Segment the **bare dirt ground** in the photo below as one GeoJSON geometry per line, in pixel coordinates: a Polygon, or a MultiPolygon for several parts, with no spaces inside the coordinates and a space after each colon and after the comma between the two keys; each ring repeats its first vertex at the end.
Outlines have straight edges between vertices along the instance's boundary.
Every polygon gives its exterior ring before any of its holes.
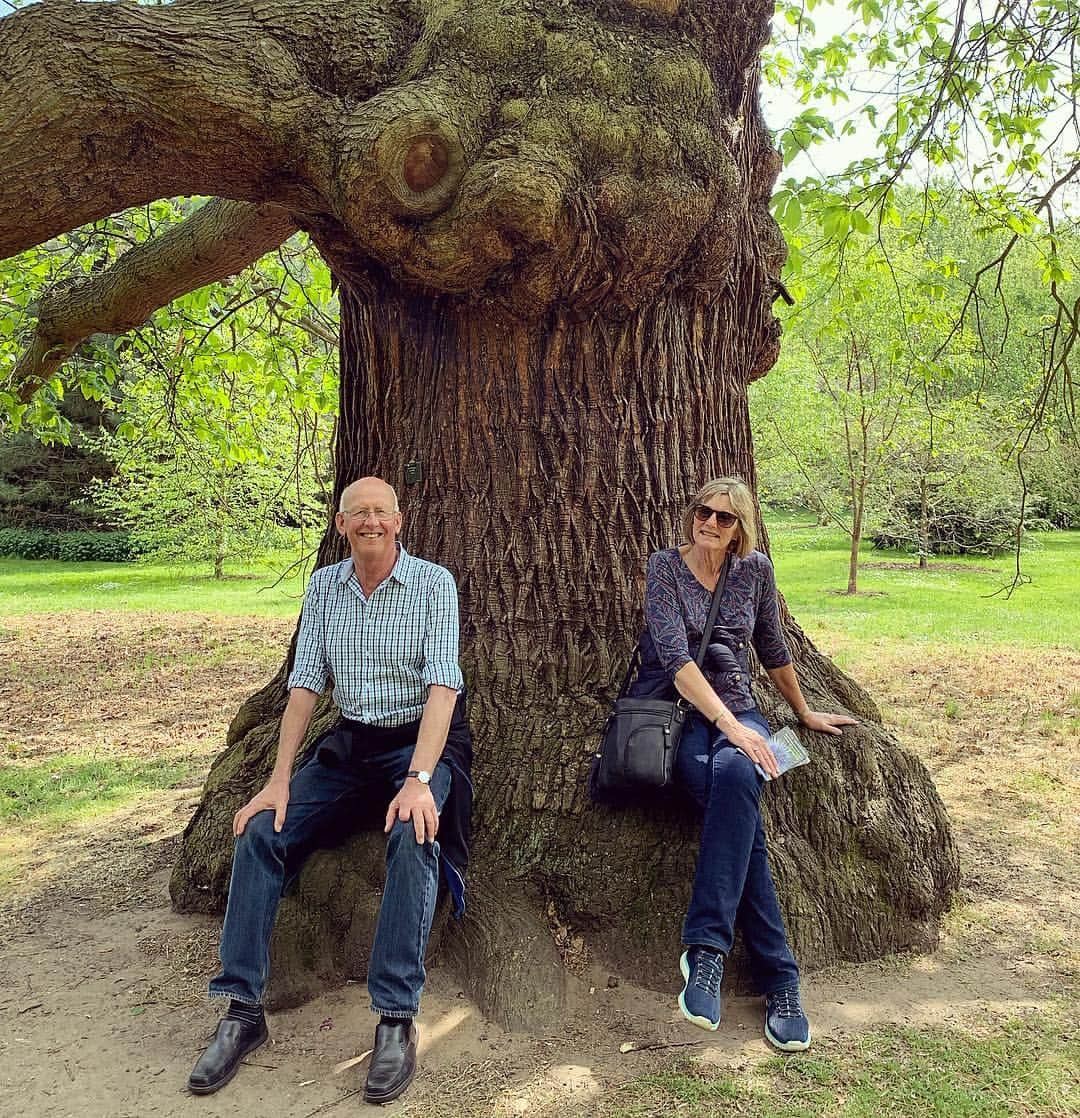
{"type": "MultiPolygon", "coordinates": [[[[215,962],[217,922],[171,913],[166,882],[180,833],[199,797],[199,783],[239,702],[273,672],[292,626],[287,621],[95,612],[6,619],[0,627],[0,754],[19,762],[90,749],[100,756],[167,755],[189,760],[193,777],[62,829],[23,823],[0,835],[4,882],[0,913],[0,1113],[15,1115],[124,1118],[268,1114],[301,1118],[366,1111],[360,1092],[373,1025],[363,985],[349,986],[271,1019],[272,1042],[251,1057],[233,1084],[216,1097],[194,1098],[183,1083],[218,1016],[202,996],[215,962]]],[[[952,815],[961,852],[965,885],[935,955],[836,968],[805,977],[804,990],[819,1045],[877,1024],[980,1024],[1074,994],[1080,966],[1080,867],[1077,820],[1080,654],[1064,650],[979,651],[959,661],[940,649],[884,647],[857,670],[900,735],[929,765],[952,815]]],[[[558,1035],[509,1035],[484,1020],[436,961],[421,1014],[421,1073],[395,1114],[561,1116],[591,1109],[603,1089],[685,1053],[737,1071],[766,1057],[758,1000],[728,998],[720,1032],[709,1036],[680,1021],[671,993],[650,992],[593,970],[576,985],[573,1010],[558,1035]]]]}

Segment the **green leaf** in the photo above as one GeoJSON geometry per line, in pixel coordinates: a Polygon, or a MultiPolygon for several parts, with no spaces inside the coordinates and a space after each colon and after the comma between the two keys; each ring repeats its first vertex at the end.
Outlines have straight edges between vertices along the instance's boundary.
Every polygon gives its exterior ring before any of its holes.
{"type": "Polygon", "coordinates": [[[857,232],[868,236],[872,231],[872,227],[868,218],[860,210],[851,210],[850,217],[852,228],[857,232]]]}
{"type": "Polygon", "coordinates": [[[834,205],[826,208],[822,214],[822,226],[825,236],[831,238],[843,237],[848,232],[851,212],[846,206],[834,205]]]}

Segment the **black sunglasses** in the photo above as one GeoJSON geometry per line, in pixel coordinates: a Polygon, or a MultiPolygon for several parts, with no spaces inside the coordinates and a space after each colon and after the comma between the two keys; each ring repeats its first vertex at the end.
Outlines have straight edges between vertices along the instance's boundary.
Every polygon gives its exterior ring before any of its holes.
{"type": "Polygon", "coordinates": [[[718,526],[729,527],[735,524],[739,520],[736,515],[725,510],[718,510],[704,504],[698,504],[694,506],[693,513],[696,520],[704,525],[711,517],[715,516],[718,526]]]}

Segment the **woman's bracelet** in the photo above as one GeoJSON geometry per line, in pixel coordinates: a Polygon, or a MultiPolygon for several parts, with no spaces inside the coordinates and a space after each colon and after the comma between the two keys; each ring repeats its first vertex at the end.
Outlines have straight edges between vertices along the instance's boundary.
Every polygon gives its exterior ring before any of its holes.
{"type": "Polygon", "coordinates": [[[796,718],[801,722],[804,718],[804,717],[810,713],[810,706],[806,706],[800,710],[795,711],[796,718]]]}

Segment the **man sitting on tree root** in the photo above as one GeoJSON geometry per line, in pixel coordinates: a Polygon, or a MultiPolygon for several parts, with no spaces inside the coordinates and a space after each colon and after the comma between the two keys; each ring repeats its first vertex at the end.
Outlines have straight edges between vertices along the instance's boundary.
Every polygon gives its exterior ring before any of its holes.
{"type": "Polygon", "coordinates": [[[228,1011],[188,1079],[191,1092],[214,1093],[234,1076],[243,1057],[268,1039],[262,1003],[269,968],[269,942],[282,890],[312,850],[336,842],[356,826],[374,800],[386,804],[387,878],[367,972],[373,1011],[380,1014],[365,1089],[366,1101],[383,1104],[401,1095],[415,1075],[417,1031],[413,1023],[425,979],[424,956],[437,897],[440,863],[460,913],[470,792],[471,740],[459,696],[464,687],[458,661],[457,589],[449,570],[409,555],[398,542],[402,521],[394,488],[372,476],[350,484],[342,494],[335,524],[350,545],[351,558],[313,572],[307,590],[275,764],[270,780],[234,817],[235,852],[220,951],[222,970],[210,983],[210,996],[230,998],[228,1011]],[[333,731],[319,740],[290,782],[290,774],[318,698],[331,676],[342,718],[333,731]],[[435,842],[443,815],[441,842],[435,842]]]}

